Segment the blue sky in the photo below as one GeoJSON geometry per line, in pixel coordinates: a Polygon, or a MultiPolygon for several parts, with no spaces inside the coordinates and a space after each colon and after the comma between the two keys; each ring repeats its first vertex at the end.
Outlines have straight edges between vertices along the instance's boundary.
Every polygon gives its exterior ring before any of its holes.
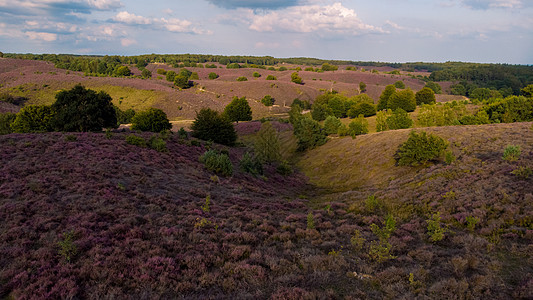
{"type": "Polygon", "coordinates": [[[533,64],[533,0],[320,0],[162,0],[142,1],[120,0],[0,0],[0,51],[22,53],[56,53],[130,55],[157,53],[188,53],[234,55],[268,55],[276,57],[312,57],[328,59],[399,62],[422,61],[430,62],[461,61],[521,64],[533,64]]]}

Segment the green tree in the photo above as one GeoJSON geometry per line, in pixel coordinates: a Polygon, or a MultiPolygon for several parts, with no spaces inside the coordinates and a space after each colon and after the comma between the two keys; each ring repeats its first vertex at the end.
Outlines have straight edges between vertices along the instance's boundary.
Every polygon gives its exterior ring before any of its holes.
{"type": "Polygon", "coordinates": [[[307,149],[311,149],[326,143],[327,139],[326,133],[321,128],[318,122],[312,119],[305,117],[299,119],[294,128],[294,133],[297,139],[297,145],[298,143],[297,151],[303,151],[307,149]]]}
{"type": "Polygon", "coordinates": [[[427,87],[425,87],[419,91],[415,94],[416,104],[416,105],[429,104],[434,104],[436,103],[436,99],[435,94],[433,90],[427,87]]]}
{"type": "Polygon", "coordinates": [[[115,74],[117,76],[122,76],[126,77],[131,75],[132,73],[130,69],[126,66],[120,66],[116,69],[115,74]]]}
{"type": "Polygon", "coordinates": [[[362,102],[351,107],[348,111],[347,116],[351,118],[354,118],[359,116],[360,115],[364,115],[364,117],[367,117],[372,116],[376,114],[376,106],[373,104],[366,102],[362,102]]]}
{"type": "Polygon", "coordinates": [[[395,93],[389,98],[388,103],[388,108],[395,110],[399,108],[400,108],[408,112],[413,112],[416,108],[416,100],[415,95],[411,89],[405,89],[407,90],[402,90],[395,93]]]}
{"type": "Polygon", "coordinates": [[[332,65],[328,63],[324,63],[321,68],[323,72],[324,71],[334,71],[338,70],[338,66],[332,65]]]}
{"type": "Polygon", "coordinates": [[[396,93],[396,89],[394,85],[387,85],[384,90],[380,96],[377,107],[378,112],[380,110],[387,109],[389,108],[389,104],[388,104],[390,97],[396,93]]]}
{"type": "Polygon", "coordinates": [[[261,129],[259,131],[255,140],[254,147],[255,153],[258,159],[263,162],[266,163],[276,162],[281,160],[281,144],[278,135],[277,131],[275,130],[270,122],[266,122],[261,125],[261,129]]]}
{"type": "Polygon", "coordinates": [[[168,119],[166,114],[161,109],[151,108],[146,111],[136,113],[132,119],[132,129],[141,131],[160,132],[166,130],[171,130],[172,126],[168,119]]]}
{"type": "Polygon", "coordinates": [[[52,127],[51,122],[54,116],[54,112],[50,106],[38,105],[29,105],[24,107],[16,114],[16,118],[12,121],[10,125],[13,132],[21,133],[40,132],[44,132],[51,131],[52,127]]]}
{"type": "Polygon", "coordinates": [[[400,108],[397,108],[386,120],[387,126],[389,130],[404,129],[409,128],[413,126],[413,120],[410,118],[408,113],[404,110],[400,108]]]}
{"type": "Polygon", "coordinates": [[[143,69],[141,74],[142,78],[147,79],[147,78],[151,78],[152,74],[148,69],[143,69]]]}
{"type": "Polygon", "coordinates": [[[214,110],[207,108],[203,108],[197,113],[196,117],[191,126],[192,134],[195,137],[200,139],[230,146],[234,145],[237,139],[237,135],[232,122],[223,115],[214,110]]]}
{"type": "Polygon", "coordinates": [[[58,131],[68,131],[66,132],[79,131],[83,132],[90,131],[100,131],[104,128],[113,128],[117,126],[117,119],[115,110],[112,103],[112,99],[108,94],[103,91],[97,92],[93,90],[87,89],[80,85],[77,85],[70,90],[63,90],[57,93],[55,103],[51,106],[55,114],[52,123],[54,129],[58,131]]]}
{"type": "Polygon", "coordinates": [[[452,95],[461,95],[466,96],[467,91],[464,85],[462,84],[458,83],[450,86],[450,91],[452,95]]]}
{"type": "Polygon", "coordinates": [[[224,110],[224,113],[229,120],[234,122],[243,121],[248,121],[252,120],[252,111],[245,97],[237,98],[239,97],[235,96],[230,104],[227,105],[224,110]]]}
{"type": "Polygon", "coordinates": [[[368,122],[364,117],[363,115],[359,115],[359,116],[351,121],[349,125],[349,134],[354,138],[358,135],[366,134],[369,132],[368,127],[368,122]]]}
{"type": "Polygon", "coordinates": [[[209,79],[213,80],[218,78],[219,76],[214,72],[210,72],[208,76],[209,79]]]}
{"type": "Polygon", "coordinates": [[[424,132],[416,133],[413,129],[410,133],[407,141],[400,145],[395,156],[398,165],[405,166],[409,165],[414,166],[421,164],[424,164],[429,161],[439,158],[444,152],[448,145],[448,143],[443,139],[435,135],[424,132]]]}
{"type": "Polygon", "coordinates": [[[406,87],[404,82],[402,81],[396,81],[394,84],[395,87],[399,89],[405,89],[405,87],[406,87]]]}
{"type": "Polygon", "coordinates": [[[291,74],[291,81],[294,83],[299,84],[303,84],[303,80],[302,79],[299,75],[298,72],[295,72],[291,74]]]}
{"type": "Polygon", "coordinates": [[[377,112],[376,117],[376,131],[379,132],[390,130],[389,129],[387,121],[387,120],[391,115],[392,117],[392,112],[389,108],[389,110],[382,110],[377,112]]]}
{"type": "Polygon", "coordinates": [[[338,118],[334,116],[329,116],[325,119],[324,124],[324,129],[327,135],[336,134],[338,131],[339,127],[341,127],[342,123],[339,118],[338,118]]]}
{"type": "Polygon", "coordinates": [[[179,75],[180,75],[187,78],[188,80],[192,75],[194,73],[189,70],[184,68],[180,70],[179,75]]]}
{"type": "Polygon", "coordinates": [[[531,84],[521,89],[521,94],[526,97],[528,98],[532,98],[533,96],[533,84],[531,84]]]}
{"type": "Polygon", "coordinates": [[[191,80],[199,80],[199,76],[197,72],[192,72],[192,73],[189,78],[191,80]]]}
{"type": "MultiPolygon", "coordinates": [[[[174,85],[182,89],[186,89],[191,87],[191,83],[188,78],[182,75],[177,75],[175,76],[174,77],[174,85]]],[[[168,73],[167,74],[168,76],[168,73]]]]}
{"type": "Polygon", "coordinates": [[[425,88],[430,88],[436,94],[440,94],[442,91],[442,89],[440,85],[439,84],[432,81],[428,81],[424,87],[425,88]]]}
{"type": "MultiPolygon", "coordinates": [[[[169,70],[171,71],[167,71],[165,75],[166,76],[166,80],[170,82],[174,82],[176,75],[177,75],[175,71],[169,70]]],[[[188,80],[188,77],[187,78],[188,80]]]]}
{"type": "Polygon", "coordinates": [[[360,93],[364,93],[366,92],[366,88],[367,86],[364,82],[360,82],[359,85],[359,87],[360,93]]]}
{"type": "Polygon", "coordinates": [[[479,100],[487,100],[491,98],[491,90],[487,88],[476,88],[469,94],[470,98],[471,98],[479,100]]]}
{"type": "Polygon", "coordinates": [[[312,107],[311,113],[312,119],[316,120],[317,121],[322,121],[326,119],[328,115],[333,115],[333,113],[331,109],[326,105],[328,104],[318,103],[315,102],[312,107]]]}
{"type": "Polygon", "coordinates": [[[135,111],[132,109],[127,109],[126,111],[122,111],[119,107],[115,106],[114,106],[116,114],[117,120],[117,124],[130,124],[132,120],[133,116],[135,116],[135,111]]]}

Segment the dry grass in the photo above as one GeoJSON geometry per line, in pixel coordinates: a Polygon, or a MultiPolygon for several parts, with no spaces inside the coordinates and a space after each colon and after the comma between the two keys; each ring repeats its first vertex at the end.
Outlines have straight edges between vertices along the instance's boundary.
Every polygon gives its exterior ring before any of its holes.
{"type": "MultiPolygon", "coordinates": [[[[367,187],[385,187],[392,180],[406,176],[414,176],[419,169],[410,167],[396,167],[393,156],[400,144],[407,140],[408,133],[413,129],[405,129],[370,134],[359,136],[355,139],[349,137],[341,138],[333,138],[325,145],[306,153],[297,164],[310,179],[311,183],[321,187],[338,191],[358,189],[367,187]]],[[[458,155],[463,152],[472,155],[481,155],[503,149],[508,144],[522,145],[524,151],[531,148],[533,144],[533,135],[530,129],[531,123],[515,123],[513,124],[500,124],[465,126],[456,126],[423,128],[426,132],[434,133],[449,141],[451,150],[458,155]]]]}

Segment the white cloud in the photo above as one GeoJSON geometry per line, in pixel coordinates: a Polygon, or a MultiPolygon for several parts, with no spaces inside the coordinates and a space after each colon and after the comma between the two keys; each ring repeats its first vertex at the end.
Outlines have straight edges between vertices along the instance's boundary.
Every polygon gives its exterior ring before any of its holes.
{"type": "Polygon", "coordinates": [[[137,41],[133,39],[126,38],[122,38],[124,39],[121,39],[121,45],[125,47],[127,47],[131,45],[137,44],[137,41]]]}
{"type": "Polygon", "coordinates": [[[155,29],[164,29],[171,32],[183,33],[204,34],[211,34],[211,32],[200,29],[193,26],[192,22],[175,18],[165,19],[167,18],[147,18],[124,11],[118,13],[113,19],[114,21],[125,24],[132,25],[153,25],[155,29]]]}
{"type": "Polygon", "coordinates": [[[356,35],[368,33],[384,33],[382,28],[366,24],[360,20],[354,10],[345,7],[339,2],[329,5],[309,5],[290,7],[280,11],[271,11],[263,14],[259,14],[251,10],[247,10],[247,15],[251,16],[249,29],[260,32],[269,32],[282,31],[304,33],[310,33],[314,32],[324,34],[338,33],[339,34],[356,35]]]}
{"type": "Polygon", "coordinates": [[[96,8],[100,10],[110,10],[122,7],[123,6],[120,0],[87,0],[87,1],[91,6],[96,8]]]}
{"type": "Polygon", "coordinates": [[[524,7],[524,2],[521,0],[462,0],[463,4],[468,7],[475,9],[483,9],[483,10],[495,8],[508,9],[520,9],[524,7]]]}
{"type": "Polygon", "coordinates": [[[129,13],[126,11],[121,11],[112,19],[118,22],[129,24],[140,24],[138,25],[145,24],[143,25],[151,24],[151,20],[147,18],[133,14],[129,13]]]}
{"type": "Polygon", "coordinates": [[[28,31],[24,33],[29,39],[34,40],[43,40],[49,42],[51,42],[57,40],[57,34],[53,33],[42,32],[28,31]]]}

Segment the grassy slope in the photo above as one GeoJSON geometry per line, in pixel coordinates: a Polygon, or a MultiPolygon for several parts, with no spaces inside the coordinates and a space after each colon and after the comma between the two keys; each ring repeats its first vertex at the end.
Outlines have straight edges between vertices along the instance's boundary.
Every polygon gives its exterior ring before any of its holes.
{"type": "MultiPolygon", "coordinates": [[[[347,190],[365,187],[384,187],[392,180],[406,176],[413,177],[420,168],[402,167],[395,167],[393,156],[399,145],[406,140],[411,129],[404,129],[370,134],[359,136],[355,139],[349,138],[334,138],[325,145],[306,153],[300,161],[299,166],[310,179],[312,183],[320,187],[343,190],[347,190]]],[[[517,123],[515,124],[498,124],[474,126],[457,126],[422,128],[415,129],[437,134],[450,142],[449,150],[453,151],[459,158],[475,155],[485,155],[499,153],[503,153],[503,149],[509,144],[521,145],[525,154],[533,150],[533,134],[529,129],[530,123],[517,123]]]]}

